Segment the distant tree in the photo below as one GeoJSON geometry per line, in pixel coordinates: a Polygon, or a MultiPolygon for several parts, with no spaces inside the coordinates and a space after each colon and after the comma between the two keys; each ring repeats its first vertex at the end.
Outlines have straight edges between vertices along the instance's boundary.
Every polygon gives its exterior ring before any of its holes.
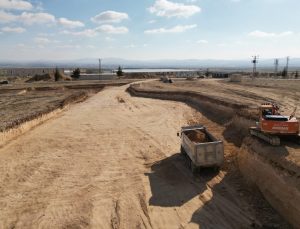
{"type": "Polygon", "coordinates": [[[206,73],[205,71],[205,76],[208,77],[209,77],[210,73],[209,69],[207,67],[206,73]]]}
{"type": "Polygon", "coordinates": [[[295,77],[297,80],[299,76],[298,71],[296,71],[295,77]]]}
{"type": "Polygon", "coordinates": [[[80,77],[80,73],[81,73],[79,68],[76,68],[73,72],[71,76],[71,77],[75,79],[79,79],[80,77]]]}
{"type": "Polygon", "coordinates": [[[123,72],[121,66],[118,67],[117,76],[121,77],[119,76],[123,76],[123,72]]]}
{"type": "Polygon", "coordinates": [[[55,72],[55,76],[54,74],[55,81],[58,81],[61,77],[61,75],[57,67],[56,66],[55,72]]]}
{"type": "Polygon", "coordinates": [[[282,72],[282,77],[285,78],[287,77],[287,70],[285,66],[282,72]]]}

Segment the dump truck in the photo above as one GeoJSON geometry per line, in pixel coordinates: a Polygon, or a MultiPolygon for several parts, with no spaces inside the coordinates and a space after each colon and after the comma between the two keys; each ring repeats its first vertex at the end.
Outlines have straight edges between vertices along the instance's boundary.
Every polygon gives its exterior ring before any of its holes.
{"type": "Polygon", "coordinates": [[[224,159],[224,150],[223,141],[217,139],[210,133],[207,130],[203,125],[196,125],[194,126],[190,126],[182,127],[180,132],[178,134],[181,138],[181,153],[187,157],[189,162],[190,167],[193,173],[197,172],[201,168],[214,167],[217,171],[223,163],[224,159]]]}

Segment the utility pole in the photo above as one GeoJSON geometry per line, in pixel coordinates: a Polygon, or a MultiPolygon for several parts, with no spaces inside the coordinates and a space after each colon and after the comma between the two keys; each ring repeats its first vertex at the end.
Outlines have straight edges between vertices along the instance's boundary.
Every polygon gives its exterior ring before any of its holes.
{"type": "Polygon", "coordinates": [[[102,71],[101,66],[101,59],[99,57],[99,79],[100,81],[101,73],[101,69],[102,71]]]}
{"type": "Polygon", "coordinates": [[[286,71],[288,77],[288,75],[289,61],[290,57],[288,56],[287,56],[286,63],[286,71]]]}
{"type": "Polygon", "coordinates": [[[257,73],[257,71],[256,64],[257,66],[259,56],[258,55],[254,55],[256,56],[253,56],[253,61],[252,59],[253,67],[253,78],[251,79],[254,79],[257,73]]]}
{"type": "Polygon", "coordinates": [[[279,59],[276,58],[274,62],[275,68],[275,76],[277,76],[279,63],[279,59]]]}

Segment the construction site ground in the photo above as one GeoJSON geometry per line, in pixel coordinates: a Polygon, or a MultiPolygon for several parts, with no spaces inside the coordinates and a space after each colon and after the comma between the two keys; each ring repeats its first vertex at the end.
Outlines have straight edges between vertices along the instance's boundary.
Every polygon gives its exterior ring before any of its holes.
{"type": "Polygon", "coordinates": [[[0,132],[19,125],[24,122],[29,121],[40,116],[40,115],[48,113],[58,108],[62,108],[71,103],[83,100],[88,97],[101,90],[106,86],[119,85],[123,85],[132,81],[128,80],[113,80],[91,81],[70,81],[48,82],[43,82],[25,83],[23,78],[18,79],[20,80],[7,85],[0,85],[0,114],[1,118],[0,125],[0,132]]]}
{"type": "MultiPolygon", "coordinates": [[[[199,79],[194,81],[184,80],[174,80],[172,84],[164,83],[160,81],[154,81],[141,84],[138,85],[138,89],[142,91],[171,92],[193,92],[197,94],[203,95],[208,98],[212,98],[220,105],[224,104],[229,105],[239,105],[247,107],[245,110],[257,111],[260,104],[267,102],[273,102],[279,105],[281,114],[289,115],[297,108],[295,115],[300,121],[300,80],[264,79],[246,79],[242,82],[238,83],[233,83],[228,80],[199,79]]],[[[292,141],[290,141],[288,137],[282,137],[282,147],[272,147],[265,144],[260,144],[259,148],[263,148],[262,153],[267,154],[267,157],[272,158],[280,164],[284,164],[283,167],[293,167],[299,174],[300,162],[300,148],[298,144],[292,141]]],[[[258,112],[252,112],[251,118],[258,122],[258,112]]],[[[237,107],[236,112],[240,113],[237,107]]]]}
{"type": "MultiPolygon", "coordinates": [[[[125,91],[127,86],[107,88],[83,102],[73,105],[67,110],[54,118],[11,141],[0,149],[0,228],[250,228],[257,227],[290,228],[289,224],[267,203],[257,190],[248,188],[236,167],[235,158],[239,147],[223,138],[224,127],[213,121],[185,104],[178,102],[132,97],[125,91]],[[213,135],[224,140],[225,148],[225,163],[219,174],[205,169],[201,174],[193,175],[187,165],[186,159],[179,154],[180,140],[176,134],[182,126],[195,123],[204,124],[213,135]]],[[[207,82],[209,86],[219,82],[207,82]]],[[[169,87],[175,88],[176,84],[169,87]]]]}

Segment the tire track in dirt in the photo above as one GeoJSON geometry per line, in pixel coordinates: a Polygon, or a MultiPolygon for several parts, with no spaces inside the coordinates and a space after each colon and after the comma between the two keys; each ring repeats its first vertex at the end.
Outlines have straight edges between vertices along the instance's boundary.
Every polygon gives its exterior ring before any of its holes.
{"type": "Polygon", "coordinates": [[[250,226],[253,215],[246,209],[252,207],[241,201],[231,199],[238,194],[226,180],[226,174],[200,177],[193,177],[185,165],[184,158],[179,155],[179,139],[175,133],[196,115],[195,111],[182,103],[130,97],[125,91],[126,86],[106,89],[83,103],[74,105],[59,117],[36,128],[0,149],[0,191],[0,228],[191,228],[208,227],[237,228],[250,226]],[[125,101],[114,99],[118,96],[125,101]],[[222,208],[225,203],[229,208],[222,208]]]}

